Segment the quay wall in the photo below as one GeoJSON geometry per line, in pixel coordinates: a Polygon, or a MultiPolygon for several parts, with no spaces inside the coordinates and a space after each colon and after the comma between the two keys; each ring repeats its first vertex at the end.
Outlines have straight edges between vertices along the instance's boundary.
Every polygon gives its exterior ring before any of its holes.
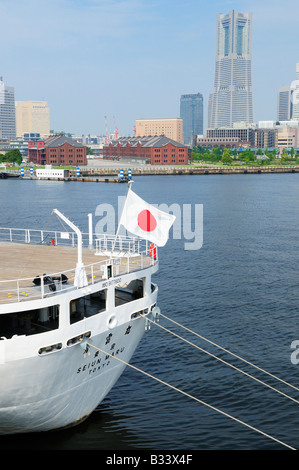
{"type": "MultiPolygon", "coordinates": [[[[132,164],[131,170],[132,172],[132,177],[136,176],[157,175],[212,175],[243,174],[288,173],[299,173],[299,166],[279,166],[275,167],[271,166],[263,167],[206,167],[195,166],[177,167],[144,166],[135,168],[132,164]]],[[[34,173],[32,176],[28,170],[21,179],[36,179],[70,181],[92,181],[108,183],[116,183],[120,182],[119,177],[119,172],[121,167],[96,168],[84,168],[80,169],[80,176],[77,175],[76,169],[70,171],[69,177],[51,178],[47,177],[37,178],[34,173]]],[[[12,171],[7,170],[0,172],[0,178],[21,178],[21,172],[16,170],[12,171]]],[[[124,180],[127,180],[128,172],[124,167],[124,180]]]]}
{"type": "MultiPolygon", "coordinates": [[[[132,175],[138,176],[149,175],[197,175],[220,174],[226,175],[227,174],[250,174],[273,173],[299,173],[299,166],[263,167],[233,167],[235,168],[227,167],[195,167],[191,166],[187,167],[152,167],[132,168],[132,175]]],[[[119,168],[108,168],[99,170],[95,169],[81,170],[81,176],[118,176],[119,172],[119,168]]],[[[124,168],[124,176],[127,176],[127,172],[124,168]]]]}

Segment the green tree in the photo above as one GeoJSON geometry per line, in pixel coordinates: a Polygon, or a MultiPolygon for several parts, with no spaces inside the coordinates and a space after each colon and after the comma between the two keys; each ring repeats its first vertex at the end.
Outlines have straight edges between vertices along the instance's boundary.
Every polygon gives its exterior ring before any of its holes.
{"type": "Polygon", "coordinates": [[[289,160],[289,156],[288,152],[285,148],[282,150],[281,157],[281,163],[283,163],[283,164],[288,162],[289,160]]]}
{"type": "Polygon", "coordinates": [[[240,154],[240,159],[244,160],[246,163],[253,162],[255,160],[255,156],[253,152],[249,149],[246,149],[246,150],[241,153],[243,154],[240,154]]]}
{"type": "Polygon", "coordinates": [[[201,159],[201,155],[195,150],[197,149],[193,149],[191,156],[193,161],[197,161],[201,159]]]}
{"type": "Polygon", "coordinates": [[[19,166],[22,162],[22,157],[21,153],[19,149],[12,149],[5,154],[5,161],[9,162],[10,163],[17,163],[19,166]]]}
{"type": "Polygon", "coordinates": [[[221,148],[217,146],[216,145],[213,149],[213,153],[217,156],[217,160],[220,160],[223,152],[221,148]]]}
{"type": "Polygon", "coordinates": [[[223,153],[222,158],[221,160],[223,164],[231,164],[232,162],[231,151],[227,149],[225,149],[223,153]]]}

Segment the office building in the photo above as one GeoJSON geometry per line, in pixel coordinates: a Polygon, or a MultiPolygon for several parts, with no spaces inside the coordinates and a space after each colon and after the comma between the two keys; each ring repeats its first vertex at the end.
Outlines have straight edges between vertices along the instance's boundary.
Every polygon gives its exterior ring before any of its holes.
{"type": "Polygon", "coordinates": [[[298,148],[299,146],[299,128],[295,127],[291,128],[292,127],[280,126],[282,127],[277,129],[275,146],[281,150],[285,149],[298,148]]]}
{"type": "Polygon", "coordinates": [[[241,145],[251,146],[252,141],[254,133],[254,129],[247,127],[243,127],[239,128],[229,128],[211,129],[207,129],[206,137],[202,137],[197,139],[197,145],[210,146],[238,147],[241,145]]]}
{"type": "Polygon", "coordinates": [[[275,147],[276,141],[276,135],[277,131],[276,128],[257,128],[253,126],[249,127],[235,127],[231,128],[209,129],[207,131],[206,138],[197,138],[197,145],[213,147],[213,146],[217,146],[234,148],[243,147],[266,148],[270,148],[275,147]]]}
{"type": "Polygon", "coordinates": [[[295,120],[299,120],[299,63],[297,63],[296,66],[296,72],[295,89],[293,95],[293,117],[295,120]]]}
{"type": "Polygon", "coordinates": [[[208,127],[212,128],[227,127],[232,128],[234,123],[238,122],[253,123],[253,118],[251,64],[252,13],[240,13],[234,10],[225,15],[221,14],[217,15],[217,33],[214,88],[209,99],[209,106],[208,127]]]}
{"type": "Polygon", "coordinates": [[[256,148],[265,149],[270,149],[275,147],[276,145],[276,140],[277,130],[275,129],[263,128],[259,128],[254,130],[252,145],[252,147],[256,148]]]}
{"type": "Polygon", "coordinates": [[[194,136],[203,134],[203,98],[202,94],[198,93],[196,94],[185,94],[181,96],[180,101],[180,117],[183,121],[183,132],[184,144],[190,146],[192,145],[193,137],[194,136]]]}
{"type": "Polygon", "coordinates": [[[14,87],[5,86],[3,79],[3,77],[0,77],[0,138],[15,139],[16,137],[16,130],[15,107],[14,87]]]}
{"type": "Polygon", "coordinates": [[[46,101],[21,101],[16,103],[16,125],[17,137],[22,137],[26,133],[39,133],[43,139],[50,135],[50,126],[49,109],[46,101]]]}
{"type": "Polygon", "coordinates": [[[165,136],[178,142],[184,144],[183,135],[183,120],[180,118],[167,118],[165,119],[137,119],[136,124],[135,137],[158,136],[165,136]]]}
{"type": "Polygon", "coordinates": [[[295,88],[292,86],[286,86],[279,88],[278,92],[277,115],[277,120],[280,121],[286,121],[292,119],[293,115],[293,95],[295,88]]]}

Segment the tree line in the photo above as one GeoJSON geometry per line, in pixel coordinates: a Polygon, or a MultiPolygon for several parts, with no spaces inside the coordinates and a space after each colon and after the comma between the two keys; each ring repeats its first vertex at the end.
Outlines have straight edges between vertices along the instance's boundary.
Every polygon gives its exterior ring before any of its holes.
{"type": "MultiPolygon", "coordinates": [[[[266,164],[278,158],[280,153],[275,149],[262,151],[260,148],[255,153],[250,148],[239,151],[235,148],[234,149],[221,147],[216,146],[210,149],[200,145],[192,149],[192,161],[203,161],[215,163],[220,162],[224,164],[230,164],[234,161],[240,161],[249,164],[257,161],[260,164],[266,164]]],[[[299,153],[296,154],[294,148],[291,148],[290,153],[285,149],[283,149],[280,160],[283,164],[291,159],[296,159],[296,162],[299,163],[299,153]]]]}

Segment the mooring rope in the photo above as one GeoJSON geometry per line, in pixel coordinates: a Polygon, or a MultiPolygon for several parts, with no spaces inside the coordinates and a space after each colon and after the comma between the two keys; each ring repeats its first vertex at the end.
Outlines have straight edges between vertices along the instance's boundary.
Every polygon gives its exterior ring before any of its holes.
{"type": "Polygon", "coordinates": [[[290,387],[298,391],[299,391],[299,388],[298,388],[291,384],[280,378],[252,363],[232,352],[226,349],[214,342],[197,333],[172,319],[161,313],[159,313],[160,316],[193,334],[205,341],[220,349],[229,354],[249,365],[266,374],[277,380],[290,387]]]}
{"type": "Polygon", "coordinates": [[[152,375],[133,365],[128,363],[120,358],[109,353],[96,346],[91,343],[87,342],[87,345],[118,361],[131,368],[162,384],[188,397],[209,408],[231,419],[264,436],[274,441],[291,450],[297,450],[280,440],[237,418],[220,409],[213,406],[172,385],[152,375]]]}
{"type": "Polygon", "coordinates": [[[150,319],[141,314],[138,314],[142,317],[148,321],[154,324],[165,331],[171,334],[192,346],[210,356],[230,367],[252,379],[261,384],[269,388],[279,394],[298,404],[299,404],[299,401],[270,385],[257,378],[237,367],[209,352],[197,345],[184,338],[150,319]]]}

